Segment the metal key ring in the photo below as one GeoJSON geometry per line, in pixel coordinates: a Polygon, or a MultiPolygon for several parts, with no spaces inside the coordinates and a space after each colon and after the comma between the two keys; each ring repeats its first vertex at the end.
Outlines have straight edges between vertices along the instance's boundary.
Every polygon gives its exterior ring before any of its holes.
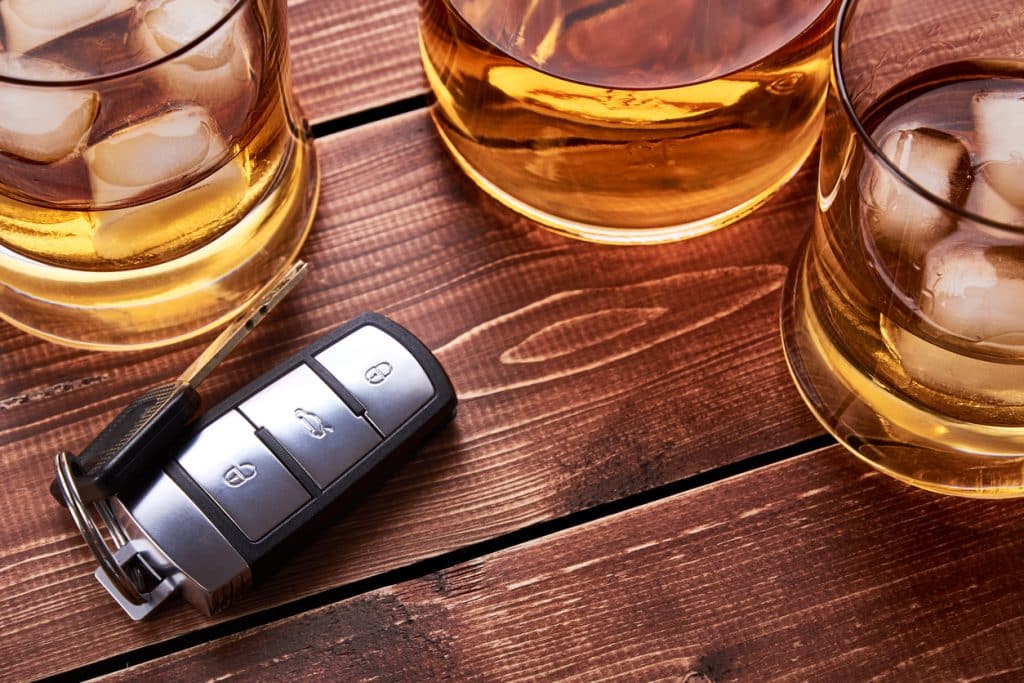
{"type": "MultiPolygon", "coordinates": [[[[76,486],[68,452],[62,450],[55,457],[58,485],[72,518],[100,566],[124,597],[135,605],[147,604],[137,585],[115,559],[109,547],[106,543],[89,510],[83,502],[76,486]]],[[[108,527],[115,543],[123,544],[126,538],[105,500],[93,505],[108,527]]]]}

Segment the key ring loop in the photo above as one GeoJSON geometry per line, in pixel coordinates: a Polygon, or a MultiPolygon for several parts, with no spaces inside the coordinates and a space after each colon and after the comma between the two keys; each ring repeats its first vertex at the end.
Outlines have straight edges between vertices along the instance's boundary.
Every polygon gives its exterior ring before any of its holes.
{"type": "MultiPolygon", "coordinates": [[[[115,559],[109,547],[103,538],[88,507],[84,504],[75,483],[69,455],[66,451],[61,451],[55,457],[55,463],[59,488],[74,522],[100,566],[123,596],[134,605],[145,605],[146,601],[134,581],[115,559]]],[[[127,539],[105,499],[93,505],[109,530],[115,543],[123,546],[127,539]]]]}

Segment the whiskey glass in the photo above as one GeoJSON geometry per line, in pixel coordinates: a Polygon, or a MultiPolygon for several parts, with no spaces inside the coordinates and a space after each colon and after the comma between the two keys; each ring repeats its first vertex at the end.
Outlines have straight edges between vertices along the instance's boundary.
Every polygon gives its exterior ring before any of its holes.
{"type": "Polygon", "coordinates": [[[751,213],[796,173],[818,142],[829,69],[829,38],[838,1],[826,0],[421,0],[420,43],[425,72],[437,100],[431,112],[439,134],[456,162],[477,185],[500,202],[559,233],[597,243],[640,244],[673,241],[715,230],[751,213]]]}
{"type": "Polygon", "coordinates": [[[315,151],[301,112],[291,93],[285,0],[4,0],[0,5],[4,52],[0,52],[0,317],[28,332],[65,345],[108,350],[159,346],[194,336],[232,317],[293,261],[312,223],[320,182],[315,151]]]}
{"type": "Polygon", "coordinates": [[[841,443],[872,466],[903,481],[936,492],[986,499],[1024,495],[1024,7],[1015,0],[944,0],[938,4],[903,0],[845,0],[839,11],[834,46],[834,70],[823,134],[815,224],[788,279],[782,314],[783,341],[792,373],[811,410],[841,443]]]}

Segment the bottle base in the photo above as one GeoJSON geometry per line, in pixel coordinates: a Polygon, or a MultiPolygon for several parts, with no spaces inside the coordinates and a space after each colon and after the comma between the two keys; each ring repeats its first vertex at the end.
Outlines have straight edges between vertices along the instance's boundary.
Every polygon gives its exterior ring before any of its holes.
{"type": "Polygon", "coordinates": [[[793,165],[772,184],[757,195],[726,211],[696,220],[669,226],[636,228],[627,226],[597,225],[567,219],[538,208],[506,192],[485,176],[470,163],[449,137],[437,118],[439,114],[435,107],[432,111],[435,127],[442,141],[456,163],[469,178],[487,194],[503,205],[539,224],[549,230],[563,236],[601,244],[616,245],[654,245],[680,241],[707,234],[728,226],[751,214],[766,202],[796,174],[814,149],[813,145],[809,146],[793,165]]]}

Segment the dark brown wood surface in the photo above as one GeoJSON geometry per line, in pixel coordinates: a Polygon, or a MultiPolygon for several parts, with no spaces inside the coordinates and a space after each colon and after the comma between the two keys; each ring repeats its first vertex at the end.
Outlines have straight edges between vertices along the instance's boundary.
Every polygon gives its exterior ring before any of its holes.
{"type": "Polygon", "coordinates": [[[57,448],[81,449],[119,408],[147,387],[176,375],[203,347],[205,339],[160,352],[93,354],[56,347],[0,325],[0,681],[114,671],[120,663],[175,653],[125,673],[126,678],[198,678],[423,679],[447,674],[478,678],[668,678],[685,681],[904,678],[1021,678],[1020,597],[1013,566],[1020,552],[1014,505],[938,499],[871,474],[838,450],[760,467],[799,450],[822,434],[789,383],[778,340],[777,314],[784,273],[813,214],[814,162],[756,215],[727,230],[687,243],[654,248],[607,248],[559,238],[495,205],[465,180],[445,155],[423,109],[392,117],[426,90],[416,54],[416,0],[290,0],[295,87],[309,117],[324,130],[350,129],[318,140],[324,177],[322,208],[305,252],[313,274],[203,386],[211,403],[362,309],[383,311],[421,336],[448,368],[462,401],[457,420],[350,517],[336,521],[274,578],[212,621],[180,605],[141,625],[124,616],[91,577],[95,564],[66,515],[45,493],[57,448]],[[272,624],[283,613],[298,612],[415,573],[429,557],[446,568],[272,624]],[[537,540],[460,564],[450,558],[536,536],[537,540]],[[183,652],[211,625],[232,636],[183,652]],[[689,492],[695,474],[712,486],[689,492]],[[549,537],[544,524],[568,529],[549,537]],[[784,456],[753,458],[782,448],[784,456]]]}
{"type": "MultiPolygon", "coordinates": [[[[536,523],[571,513],[814,436],[821,430],[805,411],[787,377],[776,330],[779,294],[788,262],[811,217],[813,176],[810,167],[753,219],[699,241],[649,249],[599,247],[553,236],[495,206],[460,177],[437,141],[424,110],[331,136],[320,144],[324,174],[322,210],[305,252],[313,274],[208,382],[204,394],[214,400],[333,326],[368,308],[385,312],[420,335],[447,367],[462,400],[458,419],[448,431],[406,467],[352,519],[339,522],[276,578],[220,619],[258,610],[536,523]]],[[[0,678],[32,676],[78,666],[196,629],[210,622],[187,607],[173,608],[151,623],[134,624],[118,611],[91,577],[94,563],[64,512],[44,494],[57,448],[80,449],[130,397],[158,381],[174,376],[203,347],[200,341],[177,350],[117,355],[83,353],[46,344],[5,327],[0,332],[4,372],[0,382],[0,439],[5,444],[0,479],[9,483],[0,499],[5,522],[0,540],[0,678]],[[62,647],[84,639],[94,641],[88,649],[62,647]],[[35,646],[49,651],[45,658],[31,654],[35,646]]]]}
{"type": "Polygon", "coordinates": [[[417,52],[417,0],[289,0],[290,42],[295,90],[310,122],[319,123],[424,93],[428,90],[417,52]]]}
{"type": "Polygon", "coordinates": [[[133,668],[109,680],[440,680],[658,680],[700,683],[735,681],[1018,681],[1024,679],[1022,628],[1024,586],[1019,577],[1024,545],[1024,502],[1000,503],[944,498],[909,488],[868,469],[841,448],[835,447],[757,470],[528,543],[133,668]]]}

